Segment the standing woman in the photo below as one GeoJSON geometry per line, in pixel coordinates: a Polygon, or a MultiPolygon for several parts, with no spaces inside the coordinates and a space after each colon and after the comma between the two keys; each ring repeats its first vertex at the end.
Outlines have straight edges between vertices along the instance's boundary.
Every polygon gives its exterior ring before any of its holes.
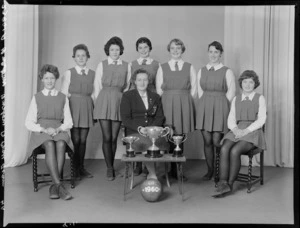
{"type": "Polygon", "coordinates": [[[117,147],[117,139],[121,124],[120,105],[122,94],[124,91],[128,90],[131,73],[129,65],[127,62],[121,60],[120,57],[123,53],[124,49],[123,43],[120,38],[115,36],[110,39],[104,46],[104,50],[108,58],[98,64],[94,84],[94,91],[92,96],[94,100],[95,107],[94,108],[94,119],[98,119],[102,130],[103,140],[102,148],[107,166],[107,171],[106,178],[110,181],[114,180],[115,176],[115,172],[113,167],[114,163],[115,154],[117,147]]]}
{"type": "Polygon", "coordinates": [[[95,71],[87,68],[87,62],[90,56],[87,46],[83,44],[78,44],[73,49],[73,58],[76,64],[76,66],[66,71],[63,78],[61,91],[69,97],[70,103],[70,107],[73,120],[73,127],[71,130],[71,136],[74,147],[75,153],[74,157],[75,171],[75,177],[79,179],[82,177],[92,178],[94,176],[84,168],[84,161],[86,149],[86,140],[90,129],[93,125],[93,101],[91,97],[93,90],[93,84],[95,76],[95,71]]]}
{"type": "MultiPolygon", "coordinates": [[[[139,58],[135,60],[130,63],[132,75],[137,69],[142,69],[146,70],[149,74],[148,90],[149,90],[156,93],[156,77],[158,69],[160,65],[159,62],[151,58],[150,57],[150,53],[152,49],[152,44],[150,40],[146,37],[140,37],[136,42],[136,50],[139,54],[139,58]]],[[[134,173],[136,175],[140,175],[142,172],[142,163],[137,161],[136,166],[134,173]]],[[[136,88],[136,84],[134,80],[133,79],[133,74],[131,77],[131,81],[129,90],[135,89],[136,88]]],[[[147,170],[145,168],[142,173],[147,174],[147,170]]]]}
{"type": "Polygon", "coordinates": [[[201,130],[204,140],[204,151],[208,170],[204,177],[201,178],[204,180],[209,180],[212,178],[214,171],[214,146],[218,150],[220,150],[220,142],[224,134],[228,132],[227,121],[231,101],[235,95],[235,78],[232,71],[221,63],[221,59],[223,52],[222,46],[219,42],[215,41],[208,45],[208,51],[209,63],[200,69],[197,76],[198,94],[199,100],[197,104],[196,111],[197,115],[196,120],[196,128],[201,130]]]}
{"type": "MultiPolygon", "coordinates": [[[[182,60],[182,55],[185,51],[185,44],[179,39],[172,39],[167,47],[171,57],[171,60],[161,65],[158,70],[156,80],[156,85],[157,93],[162,96],[162,102],[164,113],[166,120],[165,125],[168,125],[172,127],[175,135],[186,134],[195,130],[194,119],[194,109],[192,97],[196,95],[196,72],[193,66],[189,63],[182,60]]],[[[170,175],[176,178],[177,177],[176,170],[176,164],[171,163],[171,171],[170,175]]],[[[174,149],[174,145],[171,144],[172,148],[174,149]]]]}
{"type": "MultiPolygon", "coordinates": [[[[140,37],[136,42],[136,50],[139,54],[139,58],[135,60],[130,63],[132,73],[139,69],[143,69],[147,71],[149,73],[150,77],[149,81],[148,88],[151,92],[156,92],[156,77],[158,69],[160,65],[159,62],[151,58],[150,57],[150,53],[152,49],[152,44],[150,40],[146,37],[140,37]]],[[[130,90],[135,88],[135,82],[131,80],[130,89],[130,90]]]]}

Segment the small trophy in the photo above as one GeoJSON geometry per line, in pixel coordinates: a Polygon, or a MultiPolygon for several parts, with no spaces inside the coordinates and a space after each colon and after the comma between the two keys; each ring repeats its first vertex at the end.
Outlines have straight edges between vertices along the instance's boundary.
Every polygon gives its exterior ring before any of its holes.
{"type": "Polygon", "coordinates": [[[122,141],[124,141],[124,142],[129,144],[129,148],[127,149],[126,150],[126,156],[129,157],[135,157],[134,151],[132,147],[132,143],[139,140],[139,137],[135,136],[126,136],[128,137],[124,137],[123,136],[122,141]]]}
{"type": "Polygon", "coordinates": [[[182,149],[178,146],[185,141],[186,141],[187,138],[185,134],[181,135],[176,135],[170,136],[170,134],[168,138],[169,140],[169,141],[176,145],[176,147],[173,152],[173,157],[182,157],[183,155],[182,149]]]}
{"type": "Polygon", "coordinates": [[[163,137],[170,133],[170,128],[168,127],[164,127],[166,128],[155,126],[151,126],[145,127],[146,131],[146,134],[143,134],[140,130],[144,127],[140,126],[138,127],[138,132],[143,136],[145,137],[149,137],[152,142],[152,145],[148,148],[147,153],[145,156],[149,158],[155,158],[163,156],[164,155],[160,154],[160,149],[155,145],[155,141],[160,137],[163,137]]]}

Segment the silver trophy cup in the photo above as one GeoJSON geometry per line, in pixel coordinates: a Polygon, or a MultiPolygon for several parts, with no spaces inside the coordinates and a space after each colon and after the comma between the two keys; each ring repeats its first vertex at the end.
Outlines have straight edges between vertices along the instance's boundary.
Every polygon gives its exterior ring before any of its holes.
{"type": "Polygon", "coordinates": [[[128,137],[123,137],[122,140],[123,141],[128,144],[129,144],[129,148],[127,149],[126,150],[126,156],[129,157],[135,157],[135,155],[134,151],[132,147],[132,143],[139,140],[139,137],[135,136],[126,136],[128,137]]]}
{"type": "Polygon", "coordinates": [[[173,152],[173,157],[182,157],[183,155],[182,149],[178,146],[185,141],[186,141],[187,137],[184,133],[183,135],[176,135],[170,136],[170,134],[168,138],[169,140],[169,141],[176,145],[176,147],[173,152]]]}
{"type": "Polygon", "coordinates": [[[141,125],[138,129],[139,134],[140,134],[145,137],[149,137],[152,143],[152,144],[147,150],[147,154],[144,156],[151,158],[155,158],[163,156],[164,155],[160,154],[160,150],[155,144],[156,140],[160,137],[163,137],[169,134],[170,130],[170,128],[168,127],[162,128],[164,127],[154,126],[149,126],[145,127],[146,131],[146,133],[145,134],[141,132],[141,128],[143,128],[141,125]]]}

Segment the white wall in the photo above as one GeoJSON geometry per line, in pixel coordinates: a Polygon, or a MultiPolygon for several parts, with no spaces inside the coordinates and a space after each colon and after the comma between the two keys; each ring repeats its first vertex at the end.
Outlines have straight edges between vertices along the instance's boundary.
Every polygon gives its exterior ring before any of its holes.
{"type": "MultiPolygon", "coordinates": [[[[146,36],[151,40],[153,48],[150,56],[162,63],[168,61],[169,57],[167,50],[167,45],[171,39],[178,38],[182,40],[187,48],[184,54],[184,60],[193,64],[197,72],[201,67],[207,63],[207,47],[209,43],[215,40],[223,43],[224,37],[224,6],[39,6],[39,66],[47,63],[55,65],[59,68],[61,74],[68,69],[74,66],[72,55],[72,50],[74,46],[80,43],[84,43],[88,46],[91,57],[88,63],[88,67],[95,70],[98,63],[106,58],[103,48],[108,39],[114,36],[119,36],[123,40],[125,49],[121,59],[129,62],[138,57],[135,47],[135,43],[138,38],[142,36],[146,36]]],[[[103,158],[102,149],[102,140],[101,130],[98,122],[95,127],[91,129],[88,139],[87,153],[85,158],[103,158]]],[[[198,158],[203,158],[203,141],[200,131],[188,135],[189,139],[185,142],[185,151],[187,158],[191,159],[198,158]]],[[[119,158],[124,148],[119,139],[119,142],[116,157],[119,158]]],[[[60,81],[58,81],[57,88],[60,89],[60,81]]]]}

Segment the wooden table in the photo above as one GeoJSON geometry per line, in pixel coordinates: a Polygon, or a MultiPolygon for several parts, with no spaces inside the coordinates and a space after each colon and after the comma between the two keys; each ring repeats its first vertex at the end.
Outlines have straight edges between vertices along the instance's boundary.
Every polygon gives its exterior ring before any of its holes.
{"type": "Polygon", "coordinates": [[[165,163],[165,172],[166,180],[168,187],[170,187],[168,175],[168,163],[170,162],[174,162],[176,163],[177,171],[177,175],[179,190],[179,192],[182,196],[182,201],[183,199],[183,174],[182,163],[186,162],[186,160],[185,156],[181,157],[173,157],[172,154],[165,154],[161,157],[157,158],[149,158],[144,156],[146,155],[142,154],[138,154],[137,153],[135,157],[127,157],[124,153],[120,161],[125,162],[124,187],[124,201],[126,200],[127,188],[129,176],[129,170],[131,166],[131,180],[130,189],[134,188],[133,187],[134,177],[133,169],[134,171],[134,163],[137,162],[161,162],[165,163]]]}

